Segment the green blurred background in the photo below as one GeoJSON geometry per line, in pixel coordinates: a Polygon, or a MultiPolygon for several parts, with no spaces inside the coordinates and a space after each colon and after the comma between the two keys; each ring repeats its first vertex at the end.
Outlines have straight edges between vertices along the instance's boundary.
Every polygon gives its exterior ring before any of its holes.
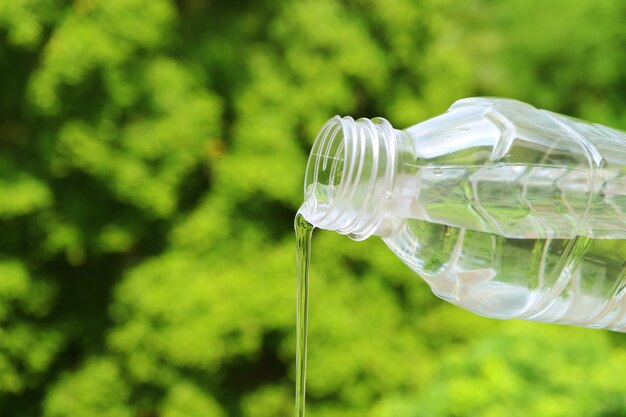
{"type": "MultiPolygon", "coordinates": [[[[295,371],[295,296],[293,218],[302,197],[302,181],[307,154],[318,129],[333,114],[386,117],[400,129],[442,112],[457,98],[480,95],[505,96],[619,128],[626,128],[626,1],[433,0],[286,0],[282,1],[206,0],[1,0],[0,17],[0,415],[59,417],[271,417],[292,415],[295,371]]],[[[626,337],[621,334],[523,322],[487,320],[437,300],[428,288],[375,238],[359,243],[327,231],[314,236],[307,413],[312,417],[487,417],[626,416],[626,337]]]]}

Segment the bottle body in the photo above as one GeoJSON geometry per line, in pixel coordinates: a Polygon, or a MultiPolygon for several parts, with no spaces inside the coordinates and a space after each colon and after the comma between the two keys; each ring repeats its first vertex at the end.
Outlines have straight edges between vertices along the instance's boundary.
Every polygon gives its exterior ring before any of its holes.
{"type": "MultiPolygon", "coordinates": [[[[420,275],[441,298],[482,315],[497,318],[516,318],[626,331],[626,133],[555,114],[512,100],[478,98],[458,101],[445,114],[401,131],[391,129],[363,132],[359,137],[375,134],[387,137],[380,143],[393,145],[371,155],[385,157],[384,169],[371,174],[368,181],[355,181],[371,171],[368,163],[353,167],[362,157],[351,158],[366,148],[366,141],[350,148],[337,145],[343,152],[334,156],[344,164],[334,169],[345,174],[333,179],[338,194],[345,193],[335,206],[335,217],[343,220],[361,215],[361,224],[370,224],[369,228],[360,227],[352,236],[362,238],[375,233],[412,269],[420,275]],[[342,187],[346,183],[354,183],[349,192],[342,187]]],[[[309,217],[314,225],[325,228],[324,217],[309,217]]],[[[350,133],[344,130],[343,145],[350,141],[350,133]]],[[[316,198],[309,187],[307,201],[316,198]]]]}

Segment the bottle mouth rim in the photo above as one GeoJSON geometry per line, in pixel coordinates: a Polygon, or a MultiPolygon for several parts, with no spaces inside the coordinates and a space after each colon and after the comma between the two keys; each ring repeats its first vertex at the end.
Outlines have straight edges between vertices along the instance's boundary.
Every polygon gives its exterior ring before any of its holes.
{"type": "Polygon", "coordinates": [[[338,197],[341,185],[341,178],[345,177],[347,167],[345,163],[345,132],[348,127],[341,117],[337,115],[327,121],[320,130],[313,144],[308,160],[305,173],[304,190],[305,203],[309,217],[309,221],[319,220],[326,216],[333,201],[338,197]],[[326,182],[320,176],[327,180],[326,182]]]}
{"type": "Polygon", "coordinates": [[[387,201],[378,201],[388,199],[394,176],[394,162],[396,157],[394,137],[394,130],[387,120],[380,118],[355,120],[351,117],[334,116],[326,122],[320,130],[314,142],[307,164],[304,185],[305,202],[300,210],[306,219],[316,227],[334,230],[358,240],[371,236],[382,220],[382,211],[387,201]]]}

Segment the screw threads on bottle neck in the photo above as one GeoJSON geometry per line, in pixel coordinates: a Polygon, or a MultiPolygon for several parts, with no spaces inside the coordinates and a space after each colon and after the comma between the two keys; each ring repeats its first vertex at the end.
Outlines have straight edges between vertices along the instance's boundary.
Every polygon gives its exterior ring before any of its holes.
{"type": "Polygon", "coordinates": [[[318,228],[334,230],[357,240],[362,240],[374,234],[385,217],[385,212],[392,194],[396,161],[396,132],[388,121],[382,118],[354,120],[350,117],[335,116],[322,127],[315,141],[308,161],[305,182],[305,202],[301,210],[306,219],[318,228]]]}

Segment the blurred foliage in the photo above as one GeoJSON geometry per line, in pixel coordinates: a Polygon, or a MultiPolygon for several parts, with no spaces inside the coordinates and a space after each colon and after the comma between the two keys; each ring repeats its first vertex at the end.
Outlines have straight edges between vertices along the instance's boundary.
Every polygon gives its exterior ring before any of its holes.
{"type": "MultiPolygon", "coordinates": [[[[308,150],[319,127],[332,115],[384,116],[401,128],[442,112],[456,99],[476,95],[506,96],[616,127],[626,128],[626,3],[616,0],[582,1],[402,0],[291,0],[267,2],[188,0],[20,0],[0,2],[0,399],[0,416],[83,417],[278,416],[293,413],[295,299],[293,217],[302,196],[301,185],[308,150]]],[[[377,239],[359,243],[329,233],[314,236],[307,411],[311,417],[626,416],[626,338],[619,334],[536,324],[486,320],[438,301],[377,239]]]]}

